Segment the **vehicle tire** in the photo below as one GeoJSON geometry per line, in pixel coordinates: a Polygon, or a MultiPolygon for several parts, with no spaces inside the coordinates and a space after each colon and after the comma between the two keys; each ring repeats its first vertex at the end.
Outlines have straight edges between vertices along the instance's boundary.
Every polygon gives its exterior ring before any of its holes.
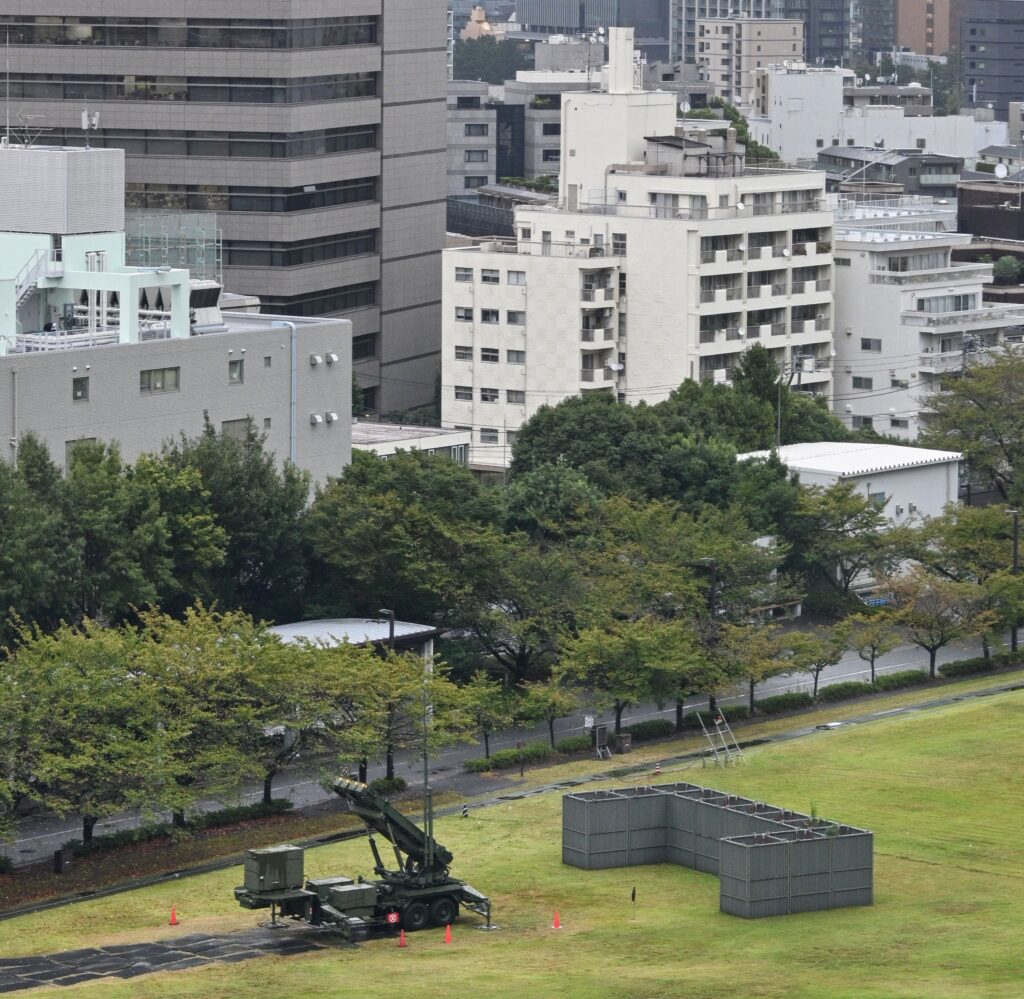
{"type": "Polygon", "coordinates": [[[456,902],[452,898],[445,896],[441,896],[433,901],[430,908],[430,920],[433,925],[438,926],[443,926],[451,923],[458,917],[458,907],[456,902]]]}
{"type": "Polygon", "coordinates": [[[422,930],[428,926],[430,919],[430,914],[426,903],[415,901],[408,904],[402,912],[402,924],[403,928],[411,932],[422,930]]]}

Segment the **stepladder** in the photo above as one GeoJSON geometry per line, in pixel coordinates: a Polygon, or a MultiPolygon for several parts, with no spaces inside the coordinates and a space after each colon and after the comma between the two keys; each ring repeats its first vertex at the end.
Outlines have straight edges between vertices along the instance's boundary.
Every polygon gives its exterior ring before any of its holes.
{"type": "Polygon", "coordinates": [[[703,759],[705,766],[710,755],[718,766],[737,765],[743,760],[743,753],[725,716],[720,712],[716,712],[710,722],[706,724],[703,716],[699,711],[697,716],[709,748],[704,753],[703,759]]]}

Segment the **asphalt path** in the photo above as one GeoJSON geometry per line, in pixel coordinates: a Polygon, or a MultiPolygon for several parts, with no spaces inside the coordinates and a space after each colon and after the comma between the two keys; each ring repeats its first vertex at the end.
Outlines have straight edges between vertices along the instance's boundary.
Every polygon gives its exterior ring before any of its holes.
{"type": "MultiPolygon", "coordinates": [[[[6,853],[17,866],[46,860],[65,843],[80,837],[81,823],[75,816],[28,816],[19,823],[16,839],[0,846],[0,852],[6,853]]],[[[300,763],[275,780],[274,797],[288,798],[297,809],[335,799],[333,794],[322,785],[325,777],[318,768],[300,763]]],[[[462,772],[463,761],[483,754],[480,743],[464,743],[434,752],[430,761],[430,785],[441,791],[462,772]]],[[[902,646],[877,660],[876,673],[881,674],[913,669],[927,670],[928,655],[916,646],[902,646]]],[[[823,672],[819,685],[871,678],[869,666],[850,652],[839,663],[823,672]]],[[[812,677],[799,674],[772,678],[757,687],[758,698],[791,691],[812,691],[812,677]]],[[[530,728],[493,734],[490,740],[491,751],[514,747],[518,741],[548,740],[546,723],[530,728]]],[[[585,732],[584,715],[592,715],[600,722],[613,722],[614,715],[581,708],[576,714],[555,722],[555,737],[559,739],[585,732]]],[[[422,756],[414,752],[396,753],[396,773],[404,777],[410,786],[422,786],[422,756]]],[[[214,810],[233,804],[254,802],[262,798],[262,784],[243,787],[233,799],[209,799],[199,802],[199,810],[214,810]]],[[[652,703],[639,705],[623,714],[623,724],[661,717],[674,719],[674,704],[661,708],[652,703]]],[[[100,821],[95,828],[96,835],[132,827],[155,819],[132,812],[100,821]]],[[[939,651],[939,663],[977,655],[981,651],[976,643],[958,643],[939,651]]],[[[746,689],[716,698],[719,704],[747,704],[746,689]]],[[[368,779],[384,776],[384,763],[370,764],[368,779]]],[[[687,701],[686,711],[707,707],[707,698],[687,701]]]]}

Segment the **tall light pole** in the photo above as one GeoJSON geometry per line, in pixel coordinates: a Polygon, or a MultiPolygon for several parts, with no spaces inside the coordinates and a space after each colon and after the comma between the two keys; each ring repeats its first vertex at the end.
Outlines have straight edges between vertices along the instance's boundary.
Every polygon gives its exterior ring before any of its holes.
{"type": "MultiPolygon", "coordinates": [[[[387,619],[389,627],[388,642],[388,647],[389,653],[394,652],[395,624],[395,612],[390,609],[382,608],[378,610],[378,614],[387,619]]],[[[389,739],[386,749],[386,777],[389,779],[394,776],[394,748],[392,743],[389,739]]]]}
{"type": "MultiPolygon", "coordinates": [[[[718,575],[718,563],[712,558],[706,557],[699,560],[704,567],[708,569],[709,575],[709,585],[707,603],[707,607],[709,618],[709,632],[713,645],[717,644],[717,597],[718,575]]],[[[709,693],[709,710],[713,715],[717,709],[716,699],[714,693],[709,693]]]]}
{"type": "MultiPolygon", "coordinates": [[[[1018,508],[1007,511],[1011,516],[1013,523],[1013,543],[1012,572],[1015,577],[1020,574],[1020,512],[1018,508]]],[[[1018,645],[1019,614],[1015,601],[1011,631],[1011,652],[1017,652],[1018,645]]]]}

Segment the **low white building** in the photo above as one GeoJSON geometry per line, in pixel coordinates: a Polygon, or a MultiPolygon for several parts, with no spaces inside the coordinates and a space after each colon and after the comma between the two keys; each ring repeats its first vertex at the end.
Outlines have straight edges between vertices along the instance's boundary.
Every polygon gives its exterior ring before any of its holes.
{"type": "MultiPolygon", "coordinates": [[[[860,442],[814,442],[781,446],[777,451],[779,460],[799,477],[800,484],[828,488],[840,482],[850,483],[858,492],[879,504],[893,523],[898,524],[914,519],[939,516],[947,504],[958,500],[961,453],[924,449],[889,444],[860,442]]],[[[739,455],[738,461],[767,460],[772,451],[757,451],[739,455]]]]}
{"type": "Polygon", "coordinates": [[[353,449],[374,454],[384,461],[401,451],[420,451],[449,458],[460,464],[466,464],[471,435],[468,431],[461,431],[436,427],[364,422],[354,422],[351,431],[353,449]]]}
{"type": "Polygon", "coordinates": [[[895,206],[841,205],[836,215],[835,292],[836,325],[833,404],[836,415],[850,428],[866,427],[909,440],[916,439],[921,428],[919,415],[928,397],[938,391],[941,377],[963,369],[985,351],[1024,334],[1024,305],[984,303],[983,286],[992,280],[992,264],[953,262],[952,249],[970,244],[971,235],[946,231],[927,204],[895,206]]]}

